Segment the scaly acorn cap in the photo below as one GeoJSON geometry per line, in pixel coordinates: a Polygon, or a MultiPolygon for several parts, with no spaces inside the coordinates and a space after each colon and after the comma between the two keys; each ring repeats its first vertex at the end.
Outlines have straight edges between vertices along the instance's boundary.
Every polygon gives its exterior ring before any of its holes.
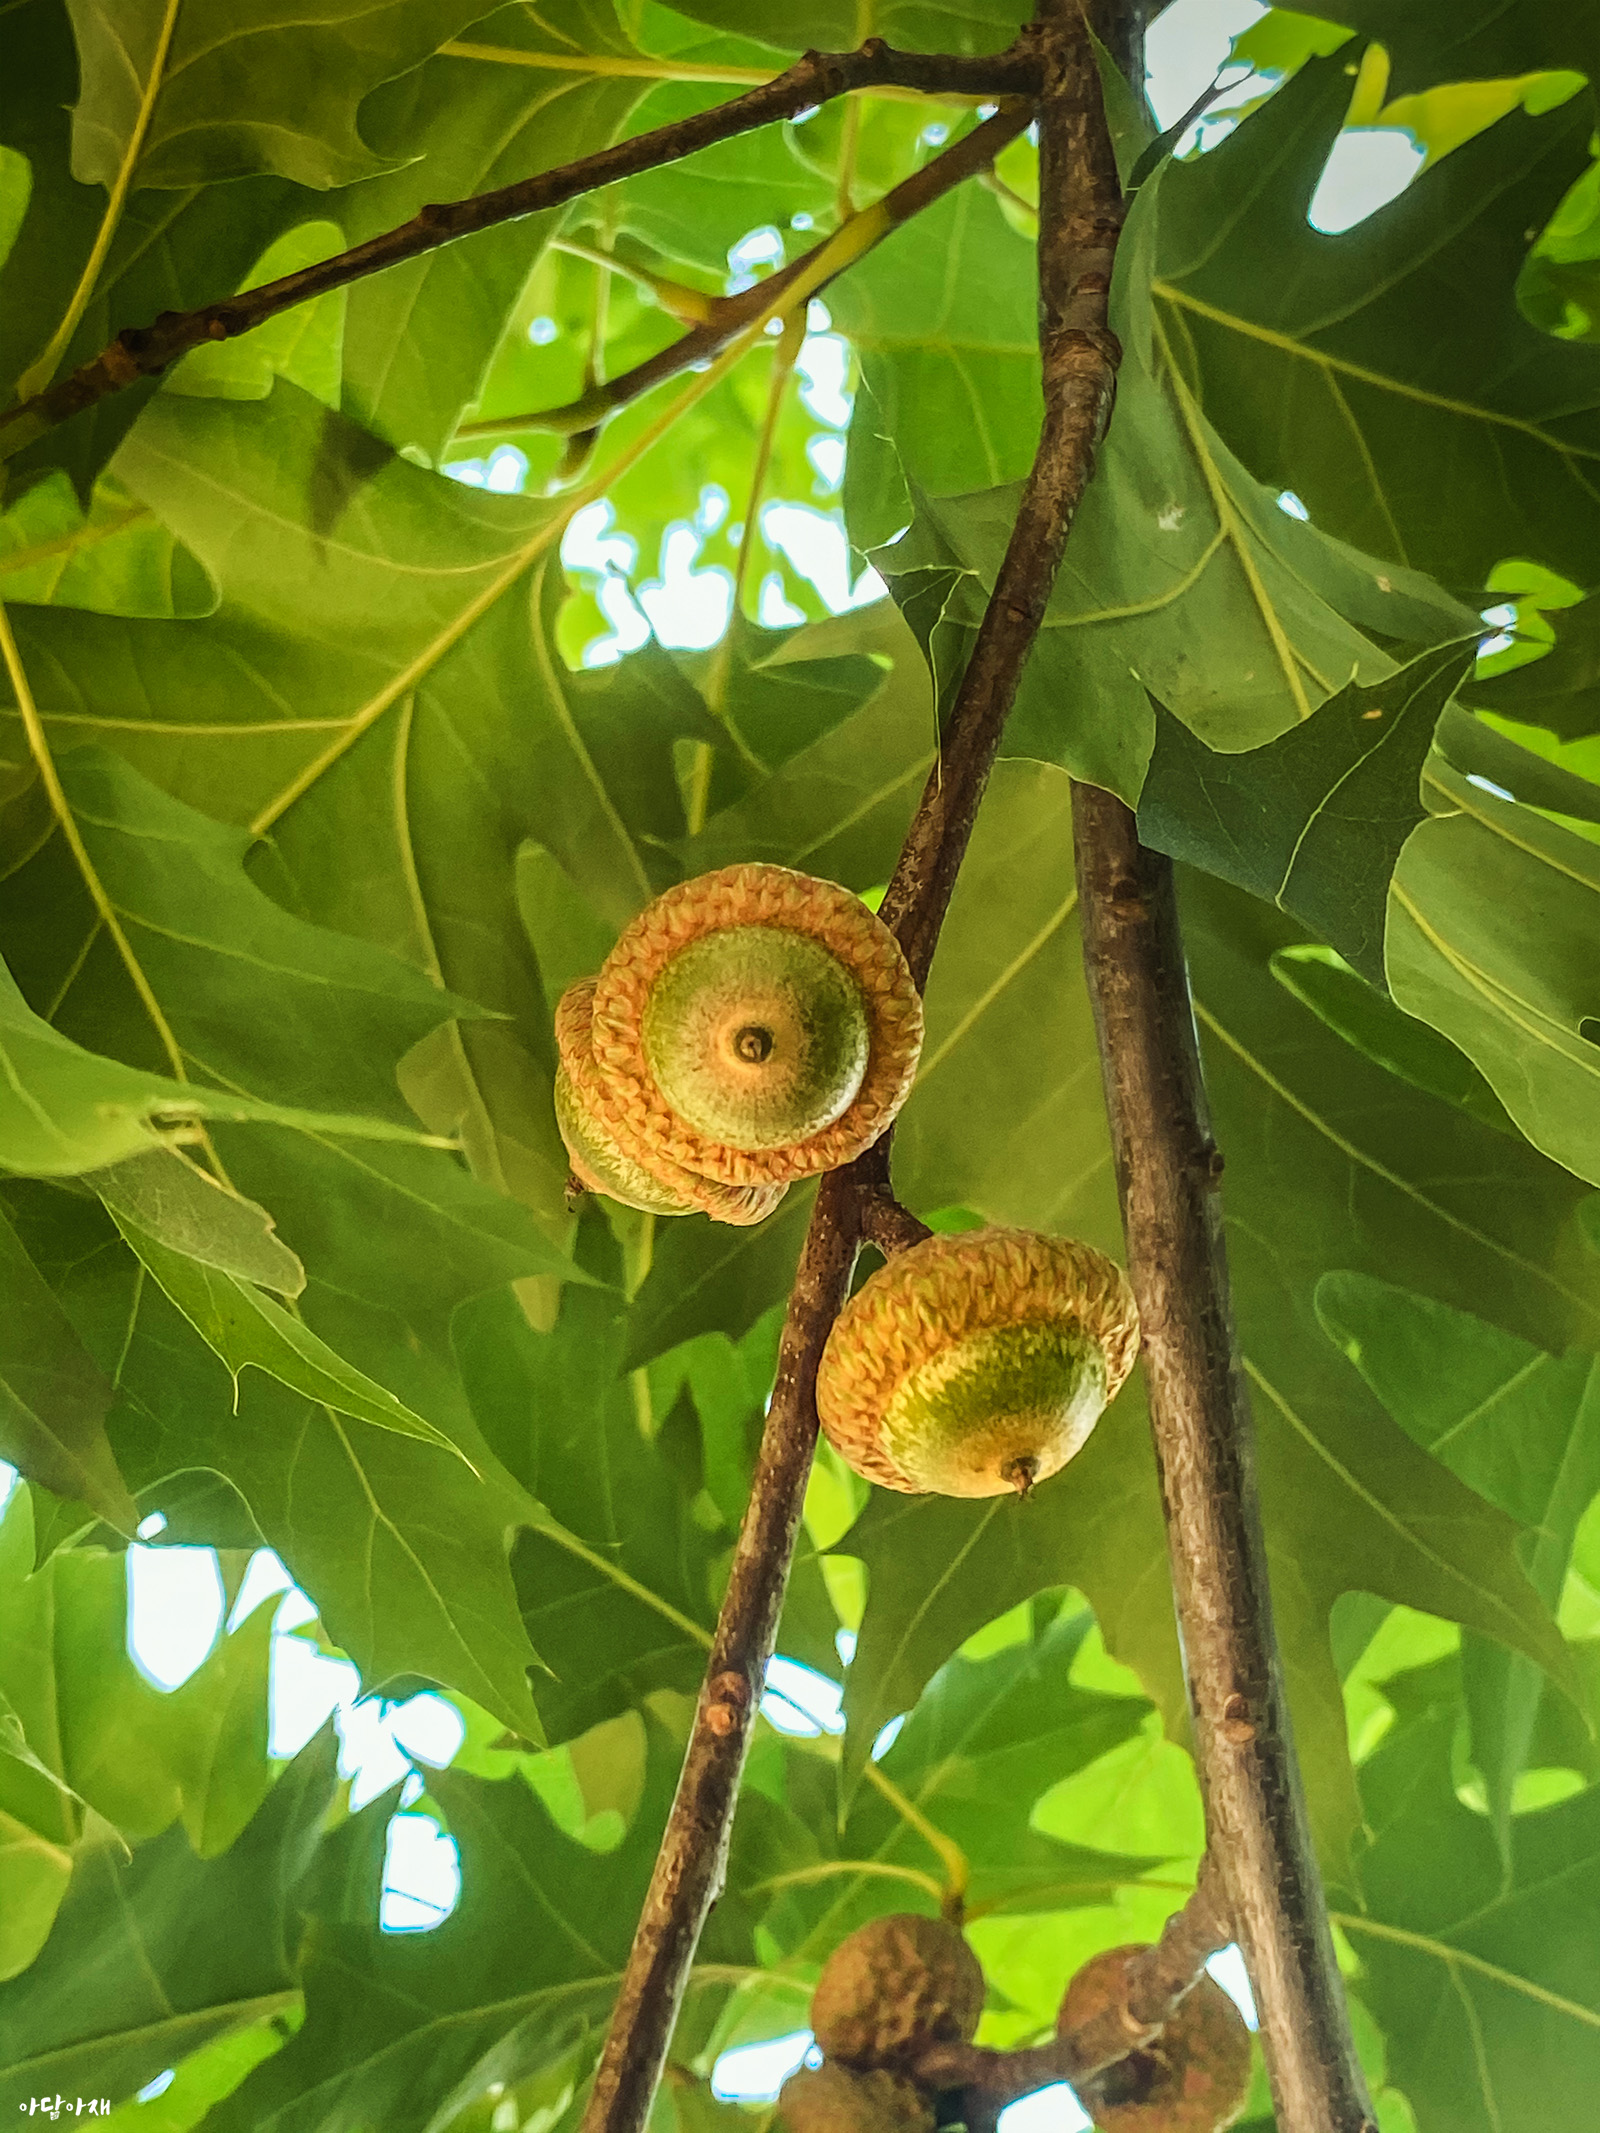
{"type": "Polygon", "coordinates": [[[802,2068],[785,2083],[778,2099],[778,2117],[789,2133],[934,2133],[935,2113],[931,2100],[909,2079],[884,2070],[861,2071],[826,2061],[820,2068],[802,2068]]]}
{"type": "MultiPolygon", "coordinates": [[[[1203,1977],[1187,1994],[1154,2041],[1074,2086],[1099,2133],[1217,2133],[1237,2123],[1252,2085],[1250,2030],[1229,1995],[1209,1977],[1203,1977]]],[[[1125,1999],[1124,1966],[1129,1959],[1146,1951],[1136,1943],[1106,1950],[1086,1963],[1069,1984],[1058,2018],[1058,2035],[1078,2027],[1125,1999]]]]}
{"type": "Polygon", "coordinates": [[[716,1221],[747,1227],[766,1218],[781,1200],[787,1187],[736,1187],[692,1173],[631,1143],[605,1107],[603,1091],[594,1067],[590,1035],[594,980],[583,980],[569,988],[558,1003],[554,1024],[560,1061],[554,1090],[557,1123],[577,1182],[633,1208],[664,1215],[703,1211],[716,1221]]]}
{"type": "Polygon", "coordinates": [[[886,1132],[910,1089],[922,1041],[922,1004],[897,941],[859,899],[839,886],[776,865],[734,865],[667,890],[635,917],[606,959],[595,988],[592,1043],[608,1124],[637,1160],[662,1158],[699,1175],[738,1185],[786,1183],[849,1162],[886,1132]]]}
{"type": "Polygon", "coordinates": [[[811,2021],[814,2037],[828,2060],[859,2068],[907,2066],[930,2044],[971,2042],[983,2007],[985,1988],[981,1965],[957,1928],[944,1920],[916,1913],[895,1913],[874,1918],[839,1944],[825,1963],[813,1995],[811,2021]]]}
{"type": "Polygon", "coordinates": [[[1116,1264],[1086,1244],[1020,1229],[988,1228],[930,1238],[898,1254],[867,1280],[837,1319],[824,1350],[815,1392],[822,1426],[837,1450],[864,1477],[903,1492],[977,1497],[1027,1489],[1057,1471],[1078,1451],[1131,1368],[1139,1346],[1138,1315],[1130,1287],[1116,1264]]]}

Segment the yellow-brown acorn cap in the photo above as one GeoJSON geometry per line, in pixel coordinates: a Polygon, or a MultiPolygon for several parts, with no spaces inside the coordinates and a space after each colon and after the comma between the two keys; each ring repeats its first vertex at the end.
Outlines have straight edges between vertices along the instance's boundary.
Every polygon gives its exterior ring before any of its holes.
{"type": "MultiPolygon", "coordinates": [[[[1156,2040],[1077,2085],[1079,2097],[1100,2133],[1219,2133],[1236,2122],[1244,2110],[1251,2084],[1251,2032],[1228,1994],[1209,1977],[1202,1977],[1184,1998],[1156,2040]]],[[[1078,2027],[1125,1999],[1124,1968],[1128,1960],[1147,1951],[1133,1943],[1105,1951],[1088,1961],[1069,1984],[1058,2018],[1058,2035],[1078,2027]]]]}
{"type": "Polygon", "coordinates": [[[669,889],[638,914],[619,938],[597,979],[591,1035],[595,1062],[606,1093],[606,1114],[626,1128],[617,1137],[702,1176],[742,1185],[788,1182],[850,1162],[888,1129],[909,1091],[922,1044],[922,1004],[895,936],[859,899],[839,886],[773,864],[749,863],[725,868],[669,889]],[[808,937],[829,951],[858,988],[869,1027],[868,1055],[858,1090],[840,1117],[787,1147],[737,1148],[703,1135],[673,1111],[662,1094],[648,1061],[645,1026],[652,988],[676,957],[709,934],[761,926],[808,937]]]}
{"type": "Polygon", "coordinates": [[[595,1069],[590,1036],[595,980],[582,980],[567,989],[559,1001],[554,1021],[560,1066],[567,1088],[557,1087],[557,1120],[578,1183],[628,1204],[658,1213],[704,1212],[714,1220],[734,1226],[749,1226],[764,1220],[782,1200],[786,1185],[739,1187],[694,1174],[656,1153],[629,1133],[607,1103],[605,1087],[595,1069]]]}
{"type": "Polygon", "coordinates": [[[1139,1346],[1138,1313],[1126,1278],[1115,1263],[1087,1244],[1026,1230],[989,1228],[930,1238],[892,1257],[847,1304],[828,1338],[817,1380],[818,1415],[831,1442],[862,1476],[902,1492],[983,1495],[1026,1489],[1056,1471],[1078,1450],[1131,1368],[1139,1346]]]}
{"type": "Polygon", "coordinates": [[[893,1913],[874,1918],[839,1943],[824,1965],[812,1999],[811,2024],[818,2045],[829,2060],[863,2068],[905,2066],[932,2043],[970,2042],[976,2030],[986,1994],[981,1965],[958,1929],[944,1920],[917,1913],[893,1913]]]}

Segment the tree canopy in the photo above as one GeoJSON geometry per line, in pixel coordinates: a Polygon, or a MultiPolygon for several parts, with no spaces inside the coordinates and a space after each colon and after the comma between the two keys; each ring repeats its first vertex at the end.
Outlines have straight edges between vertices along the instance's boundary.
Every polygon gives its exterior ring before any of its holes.
{"type": "MultiPolygon", "coordinates": [[[[749,1229],[572,1199],[553,1107],[555,1003],[661,890],[737,860],[776,861],[876,899],[890,876],[999,567],[1038,437],[1037,148],[1020,115],[991,165],[964,146],[1007,100],[885,84],[858,90],[350,279],[0,434],[0,1456],[21,1473],[0,1523],[0,2111],[95,2099],[130,2133],[567,2133],[575,2126],[666,1817],[747,1491],[812,1189],[749,1229]],[[352,1810],[331,1723],[290,1758],[271,1752],[268,1681],[291,1638],[349,1658],[368,1696],[448,1700],[464,1745],[352,1810]],[[315,1619],[273,1633],[274,1600],[238,1617],[172,1693],[128,1653],[128,1547],[213,1547],[230,1607],[256,1550],[274,1550],[315,1619]],[[460,1900],[427,1930],[398,1931],[380,1903],[400,1830],[431,1821],[456,1847],[460,1900]]],[[[1111,295],[1118,396],[937,947],[919,1077],[894,1133],[894,1190],[935,1231],[1018,1224],[1123,1250],[1073,882],[1072,781],[1106,787],[1178,865],[1276,1604],[1310,1814],[1383,2133],[1590,2133],[1600,2079],[1600,229],[1595,11],[1552,0],[1329,0],[1330,21],[1274,10],[1248,30],[1209,118],[1162,135],[1106,53],[1103,94],[1129,204],[1111,295]],[[1350,127],[1406,128],[1426,159],[1397,198],[1337,233],[1307,216],[1331,150],[1350,127]]],[[[1204,1842],[1155,1469],[1137,1372],[1068,1469],[1024,1500],[894,1495],[820,1450],[731,1854],[656,2108],[657,2133],[736,2133],[751,2111],[710,2086],[723,2052],[801,2031],[821,1960],[863,1920],[964,1892],[994,2046],[1048,2036],[1066,1980],[1097,1951],[1154,1936],[1192,1886],[1204,1842]]],[[[713,111],[817,47],[988,56],[1016,38],[1026,0],[477,1],[16,0],[0,12],[0,390],[37,407],[124,331],[221,305],[463,201],[713,111]]],[[[1259,2069],[1246,2124],[1272,2124],[1259,2069]]]]}

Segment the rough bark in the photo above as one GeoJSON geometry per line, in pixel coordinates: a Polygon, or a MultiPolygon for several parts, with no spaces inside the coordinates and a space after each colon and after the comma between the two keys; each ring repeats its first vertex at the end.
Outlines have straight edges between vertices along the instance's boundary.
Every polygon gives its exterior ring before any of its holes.
{"type": "Polygon", "coordinates": [[[1229,1906],[1254,1989],[1280,2133],[1377,2133],[1355,2050],[1304,1805],[1275,1634],[1255,1473],[1253,1423],[1235,1344],[1221,1214],[1222,1158],[1211,1137],[1170,860],[1140,846],[1134,814],[1115,796],[1082,784],[1074,788],[1074,828],[1084,940],[1127,1242],[1128,1271],[1141,1312],[1146,1377],[1210,1847],[1225,1875],[1229,1906]]]}

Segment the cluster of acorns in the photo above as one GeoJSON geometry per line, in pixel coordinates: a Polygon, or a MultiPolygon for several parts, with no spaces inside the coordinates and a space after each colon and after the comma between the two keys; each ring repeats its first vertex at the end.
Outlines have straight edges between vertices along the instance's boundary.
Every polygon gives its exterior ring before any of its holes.
{"type": "MultiPolygon", "coordinates": [[[[972,2042],[986,1989],[981,1968],[959,1931],[949,1923],[912,1913],[876,1918],[841,1943],[823,1968],[813,2000],[811,2026],[824,2063],[791,2076],[780,2095],[779,2114],[789,2133],[930,2133],[950,2116],[917,2071],[931,2048],[972,2042]]],[[[1077,2093],[1100,2133],[1221,2133],[1241,2116],[1251,2084],[1250,2032],[1225,1991],[1202,1977],[1151,2044],[1122,2058],[1081,2084],[1077,2093]]],[[[1080,2028],[1123,1995],[1122,1966],[1138,1947],[1113,1948],[1092,1959],[1071,1981],[1060,2008],[1058,2035],[1080,2028]]]]}
{"type": "MultiPolygon", "coordinates": [[[[755,1224],[775,1208],[790,1183],[855,1159],[888,1130],[911,1088],[922,1043],[922,1003],[896,938],[871,910],[842,887],[776,866],[744,863],[680,884],[654,900],[624,930],[596,978],[570,987],[557,1008],[556,1115],[577,1186],[658,1215],[701,1211],[724,1223],[755,1224]]],[[[852,1299],[830,1334],[817,1381],[818,1412],[830,1440],[857,1472],[894,1490],[974,1496],[1026,1491],[1058,1470],[1080,1447],[1131,1368],[1140,1338],[1132,1292],[1118,1267],[1088,1245],[1023,1230],[991,1228],[931,1237],[894,1256],[852,1299]]]]}

